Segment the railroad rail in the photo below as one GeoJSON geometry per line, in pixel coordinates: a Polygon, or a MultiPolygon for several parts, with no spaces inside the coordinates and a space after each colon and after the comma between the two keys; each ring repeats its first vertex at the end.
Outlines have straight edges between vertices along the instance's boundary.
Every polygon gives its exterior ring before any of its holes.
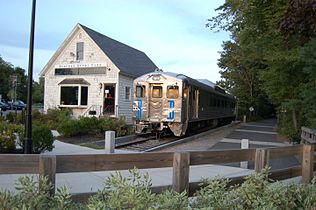
{"type": "MultiPolygon", "coordinates": [[[[192,133],[187,136],[182,138],[171,135],[164,136],[157,139],[157,136],[153,136],[149,134],[144,135],[144,134],[139,135],[134,138],[131,138],[128,140],[121,141],[116,139],[115,142],[115,148],[119,149],[135,151],[144,152],[148,152],[157,151],[163,148],[165,148],[179,144],[185,143],[209,134],[235,125],[239,123],[240,122],[233,122],[233,123],[219,127],[211,129],[205,130],[205,128],[203,128],[203,130],[196,131],[195,133],[192,133]]],[[[104,141],[100,141],[98,145],[104,145],[104,141]]]]}

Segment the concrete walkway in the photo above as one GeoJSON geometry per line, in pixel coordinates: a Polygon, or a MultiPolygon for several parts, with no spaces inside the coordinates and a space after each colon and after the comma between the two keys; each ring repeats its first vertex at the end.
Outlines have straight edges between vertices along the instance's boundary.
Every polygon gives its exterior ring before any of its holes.
{"type": "MultiPolygon", "coordinates": [[[[218,143],[213,146],[210,150],[227,149],[241,149],[241,139],[249,139],[249,148],[279,147],[290,146],[290,143],[282,142],[278,141],[276,129],[276,119],[266,119],[268,120],[263,120],[255,122],[246,123],[242,123],[240,127],[232,132],[224,138],[218,143]]],[[[270,160],[269,165],[272,169],[278,169],[285,168],[293,166],[300,165],[299,161],[294,157],[289,157],[274,159],[270,160]]],[[[254,166],[254,162],[249,160],[248,168],[253,170],[254,166]]],[[[231,163],[224,165],[239,167],[239,163],[231,163]]]]}

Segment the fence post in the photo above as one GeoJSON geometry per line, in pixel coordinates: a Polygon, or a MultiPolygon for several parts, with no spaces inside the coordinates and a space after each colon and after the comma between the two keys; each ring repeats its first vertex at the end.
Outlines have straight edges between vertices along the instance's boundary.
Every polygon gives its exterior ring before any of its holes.
{"type": "Polygon", "coordinates": [[[310,183],[313,177],[314,163],[314,145],[312,144],[304,144],[303,147],[302,165],[302,182],[306,184],[310,183]]]}
{"type": "Polygon", "coordinates": [[[105,152],[108,153],[114,153],[115,151],[115,131],[106,131],[105,134],[105,152]]]}
{"type": "Polygon", "coordinates": [[[256,172],[260,172],[265,166],[269,165],[269,151],[266,149],[256,149],[255,158],[255,170],[256,172]]]}
{"type": "Polygon", "coordinates": [[[174,153],[173,162],[173,181],[172,186],[173,184],[173,190],[177,192],[181,192],[185,190],[189,193],[189,177],[190,157],[190,153],[188,152],[176,152],[174,153]]]}
{"type": "MultiPolygon", "coordinates": [[[[40,155],[39,164],[39,175],[42,176],[46,176],[48,179],[48,183],[49,181],[52,185],[52,189],[50,190],[50,194],[52,197],[55,193],[55,188],[56,170],[56,156],[54,155],[40,155]]],[[[40,187],[40,189],[42,184],[48,184],[39,182],[40,187]]]]}
{"type": "MultiPolygon", "coordinates": [[[[248,149],[249,147],[249,140],[247,139],[242,139],[241,142],[241,149],[248,149]]],[[[240,167],[246,169],[248,169],[248,161],[241,161],[240,163],[240,167]]]]}

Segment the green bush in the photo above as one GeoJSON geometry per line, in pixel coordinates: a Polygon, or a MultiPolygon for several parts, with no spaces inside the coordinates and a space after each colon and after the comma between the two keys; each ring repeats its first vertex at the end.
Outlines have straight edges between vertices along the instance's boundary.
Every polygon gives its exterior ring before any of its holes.
{"type": "Polygon", "coordinates": [[[101,133],[104,133],[105,131],[109,131],[111,130],[116,132],[116,136],[123,136],[127,134],[128,133],[128,129],[126,125],[125,120],[121,118],[120,119],[114,118],[110,118],[106,117],[104,118],[100,118],[99,121],[99,128],[101,133]]]}
{"type": "Polygon", "coordinates": [[[295,209],[310,209],[316,205],[316,189],[315,180],[309,185],[301,185],[292,183],[286,184],[280,182],[270,183],[268,179],[268,169],[266,168],[260,173],[255,173],[250,175],[245,179],[244,183],[239,186],[234,186],[231,188],[227,188],[228,180],[223,178],[210,181],[207,182],[207,186],[203,188],[195,195],[196,199],[192,204],[193,209],[202,209],[208,206],[213,207],[209,209],[234,209],[238,210],[249,209],[272,209],[279,210],[288,209],[286,210],[295,209]]]}
{"type": "Polygon", "coordinates": [[[68,210],[82,209],[81,205],[73,203],[70,195],[67,188],[63,187],[59,188],[54,198],[49,195],[51,187],[50,183],[47,184],[47,179],[42,177],[39,178],[39,181],[35,181],[33,177],[24,176],[19,178],[16,189],[18,190],[18,193],[16,194],[6,191],[0,191],[0,209],[8,210],[11,209],[27,209],[56,210],[68,210]],[[46,183],[44,184],[38,184],[40,183],[46,183]]]}
{"type": "Polygon", "coordinates": [[[16,148],[16,137],[22,135],[24,128],[22,125],[10,124],[3,121],[1,121],[0,124],[0,153],[6,153],[13,152],[16,148]]]}
{"type": "Polygon", "coordinates": [[[33,147],[33,152],[36,153],[40,153],[44,151],[51,151],[54,147],[53,145],[54,139],[50,129],[45,125],[41,125],[35,126],[33,125],[32,131],[33,147]]]}
{"type": "MultiPolygon", "coordinates": [[[[47,125],[43,124],[33,124],[32,129],[32,135],[33,149],[33,153],[40,153],[46,151],[51,151],[54,147],[53,145],[54,139],[50,129],[49,129],[47,125]]],[[[25,134],[24,132],[24,128],[18,132],[19,134],[19,139],[18,144],[22,147],[24,143],[25,134]]]]}
{"type": "Polygon", "coordinates": [[[99,120],[95,117],[80,117],[78,121],[78,124],[80,128],[80,133],[83,134],[98,134],[99,130],[98,129],[99,120]]]}
{"type": "Polygon", "coordinates": [[[100,190],[85,203],[74,203],[66,187],[58,188],[55,197],[48,196],[51,187],[46,178],[40,177],[38,181],[34,181],[33,178],[25,177],[19,178],[19,182],[16,188],[19,191],[16,193],[0,190],[0,209],[71,209],[88,209],[92,210],[97,209],[125,209],[142,210],[146,209],[153,210],[163,209],[170,210],[201,209],[211,209],[222,210],[233,209],[237,210],[250,209],[267,209],[279,210],[314,209],[316,204],[316,190],[315,179],[308,185],[274,183],[270,183],[268,179],[268,170],[266,169],[259,173],[255,173],[247,177],[244,183],[239,186],[227,187],[228,179],[221,178],[205,182],[206,186],[196,193],[193,198],[189,198],[185,193],[179,193],[172,191],[166,191],[160,194],[152,193],[149,189],[152,185],[148,174],[141,175],[138,170],[132,169],[128,177],[124,177],[118,172],[109,176],[105,182],[104,188],[100,190]]]}
{"type": "Polygon", "coordinates": [[[80,134],[81,130],[78,120],[66,120],[62,122],[61,123],[57,128],[58,132],[62,134],[63,136],[68,137],[75,136],[80,134]]]}
{"type": "Polygon", "coordinates": [[[69,109],[48,109],[47,112],[47,114],[43,116],[45,121],[50,129],[57,129],[59,125],[63,122],[71,119],[72,111],[69,109]]]}
{"type": "Polygon", "coordinates": [[[61,122],[57,129],[62,135],[66,137],[70,137],[85,134],[90,134],[98,136],[103,136],[105,131],[107,131],[111,130],[115,131],[117,136],[122,136],[128,134],[128,129],[124,120],[123,119],[111,118],[101,118],[99,119],[95,117],[81,117],[78,119],[71,119],[65,120],[61,122]]]}

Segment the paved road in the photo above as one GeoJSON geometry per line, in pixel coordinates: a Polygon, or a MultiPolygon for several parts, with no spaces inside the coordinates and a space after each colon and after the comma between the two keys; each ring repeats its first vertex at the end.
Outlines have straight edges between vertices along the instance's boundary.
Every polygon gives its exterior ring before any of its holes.
{"type": "MultiPolygon", "coordinates": [[[[246,123],[242,124],[238,129],[236,129],[208,150],[229,149],[240,149],[241,145],[241,139],[249,139],[249,148],[253,148],[274,147],[288,146],[288,144],[281,142],[277,140],[276,125],[276,119],[267,119],[269,120],[264,120],[256,122],[246,123]]],[[[278,169],[285,168],[297,165],[300,165],[299,161],[293,156],[293,157],[282,158],[270,160],[269,164],[272,169],[278,169]]],[[[248,168],[253,170],[254,166],[253,161],[249,161],[248,168]]],[[[238,167],[240,166],[240,163],[233,163],[229,164],[224,164],[226,165],[238,167]]]]}

